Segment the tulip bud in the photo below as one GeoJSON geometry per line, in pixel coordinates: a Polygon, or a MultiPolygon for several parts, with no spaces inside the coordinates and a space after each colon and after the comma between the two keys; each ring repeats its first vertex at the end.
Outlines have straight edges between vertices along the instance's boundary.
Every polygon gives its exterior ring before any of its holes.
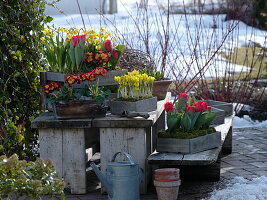
{"type": "Polygon", "coordinates": [[[111,51],[112,49],[112,44],[111,40],[107,40],[104,42],[104,46],[107,51],[111,51]]]}

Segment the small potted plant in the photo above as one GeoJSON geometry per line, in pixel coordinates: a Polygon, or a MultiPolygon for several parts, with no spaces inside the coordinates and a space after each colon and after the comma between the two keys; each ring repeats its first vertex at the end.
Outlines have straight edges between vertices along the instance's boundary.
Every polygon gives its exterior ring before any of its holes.
{"type": "Polygon", "coordinates": [[[168,91],[169,87],[172,82],[173,81],[169,79],[164,77],[164,74],[158,71],[148,70],[141,71],[155,78],[153,90],[153,96],[156,96],[158,100],[162,100],[166,98],[166,95],[168,91]]]}
{"type": "Polygon", "coordinates": [[[217,147],[221,144],[221,136],[220,132],[216,132],[215,128],[210,126],[216,115],[216,113],[211,112],[211,108],[206,102],[202,101],[196,101],[192,98],[188,97],[186,93],[181,93],[177,99],[174,103],[170,102],[165,103],[164,107],[167,114],[167,122],[168,130],[161,130],[158,135],[157,151],[162,152],[172,152],[188,154],[189,153],[194,153],[217,147]]]}
{"type": "Polygon", "coordinates": [[[117,98],[110,102],[111,112],[113,114],[121,115],[125,111],[148,112],[152,111],[157,109],[157,98],[152,96],[153,90],[153,83],[156,78],[149,76],[145,73],[140,73],[140,71],[135,70],[131,72],[129,72],[125,75],[119,77],[119,76],[114,77],[114,80],[119,83],[117,94],[117,98]]]}
{"type": "Polygon", "coordinates": [[[107,70],[103,68],[98,67],[91,71],[92,72],[87,72],[80,75],[72,74],[66,76],[65,81],[66,85],[61,86],[59,82],[51,82],[44,86],[44,92],[49,95],[45,102],[52,104],[55,115],[58,119],[83,118],[104,117],[106,114],[106,107],[104,103],[103,103],[108,96],[110,92],[109,90],[103,91],[96,83],[95,85],[89,84],[84,84],[84,88],[75,88],[76,85],[86,81],[94,81],[100,76],[106,76],[107,70]]]}

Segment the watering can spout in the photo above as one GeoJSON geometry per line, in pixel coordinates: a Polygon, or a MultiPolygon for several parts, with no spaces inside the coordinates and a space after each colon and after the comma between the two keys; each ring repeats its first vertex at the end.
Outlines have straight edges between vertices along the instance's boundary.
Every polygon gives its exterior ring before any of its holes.
{"type": "Polygon", "coordinates": [[[108,194],[112,199],[113,196],[113,191],[112,186],[108,181],[106,177],[104,175],[98,168],[95,164],[96,163],[91,162],[93,163],[90,163],[90,165],[93,169],[95,173],[101,182],[107,190],[108,194]]]}

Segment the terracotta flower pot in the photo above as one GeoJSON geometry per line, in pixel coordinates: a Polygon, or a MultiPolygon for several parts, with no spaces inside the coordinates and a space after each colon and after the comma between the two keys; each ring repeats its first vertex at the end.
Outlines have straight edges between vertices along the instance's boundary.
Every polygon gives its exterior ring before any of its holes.
{"type": "Polygon", "coordinates": [[[177,168],[162,168],[164,169],[159,169],[155,170],[155,175],[154,180],[157,181],[168,182],[172,181],[176,181],[180,180],[179,171],[179,169],[177,168]]]}
{"type": "Polygon", "coordinates": [[[153,92],[153,96],[156,96],[158,100],[162,100],[165,99],[167,93],[170,85],[172,82],[172,80],[161,80],[159,81],[155,81],[154,83],[153,92]]]}
{"type": "Polygon", "coordinates": [[[181,183],[181,181],[179,175],[179,169],[175,168],[162,168],[164,169],[159,169],[155,170],[155,174],[154,185],[156,188],[158,199],[159,200],[177,200],[178,195],[179,191],[179,187],[181,183]]]}

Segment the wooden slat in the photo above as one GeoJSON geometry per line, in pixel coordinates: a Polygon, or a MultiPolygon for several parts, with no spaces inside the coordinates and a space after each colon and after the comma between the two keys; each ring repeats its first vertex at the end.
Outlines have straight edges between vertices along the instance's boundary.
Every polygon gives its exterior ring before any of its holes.
{"type": "Polygon", "coordinates": [[[86,192],[86,163],[85,140],[84,129],[72,129],[68,128],[70,129],[62,129],[63,131],[63,174],[65,183],[70,186],[72,195],[73,194],[85,194],[86,192]]]}
{"type": "Polygon", "coordinates": [[[182,163],[183,156],[182,154],[172,153],[160,153],[156,151],[152,153],[148,158],[148,163],[151,164],[165,164],[167,163],[172,164],[176,164],[178,165],[182,163]]]}
{"type": "Polygon", "coordinates": [[[65,80],[65,78],[66,74],[53,72],[45,72],[46,74],[46,80],[49,81],[53,81],[64,82],[65,80]]]}
{"type": "Polygon", "coordinates": [[[63,141],[62,130],[60,129],[39,129],[39,140],[40,154],[40,158],[43,159],[49,159],[55,164],[56,170],[57,173],[59,177],[63,177],[63,158],[62,156],[63,152],[62,147],[63,141]]]}
{"type": "Polygon", "coordinates": [[[34,128],[91,128],[92,121],[93,120],[89,118],[85,119],[73,119],[63,120],[59,120],[55,118],[54,113],[50,112],[45,112],[31,122],[31,127],[34,128]]]}
{"type": "MultiPolygon", "coordinates": [[[[146,170],[146,159],[148,155],[146,147],[146,130],[143,128],[100,128],[100,141],[101,163],[101,171],[104,172],[106,171],[107,163],[110,162],[113,156],[116,152],[120,152],[124,151],[129,153],[142,169],[146,170]]],[[[141,193],[146,193],[147,188],[147,179],[141,185],[141,193]]],[[[124,158],[119,156],[118,160],[124,158]]]]}

